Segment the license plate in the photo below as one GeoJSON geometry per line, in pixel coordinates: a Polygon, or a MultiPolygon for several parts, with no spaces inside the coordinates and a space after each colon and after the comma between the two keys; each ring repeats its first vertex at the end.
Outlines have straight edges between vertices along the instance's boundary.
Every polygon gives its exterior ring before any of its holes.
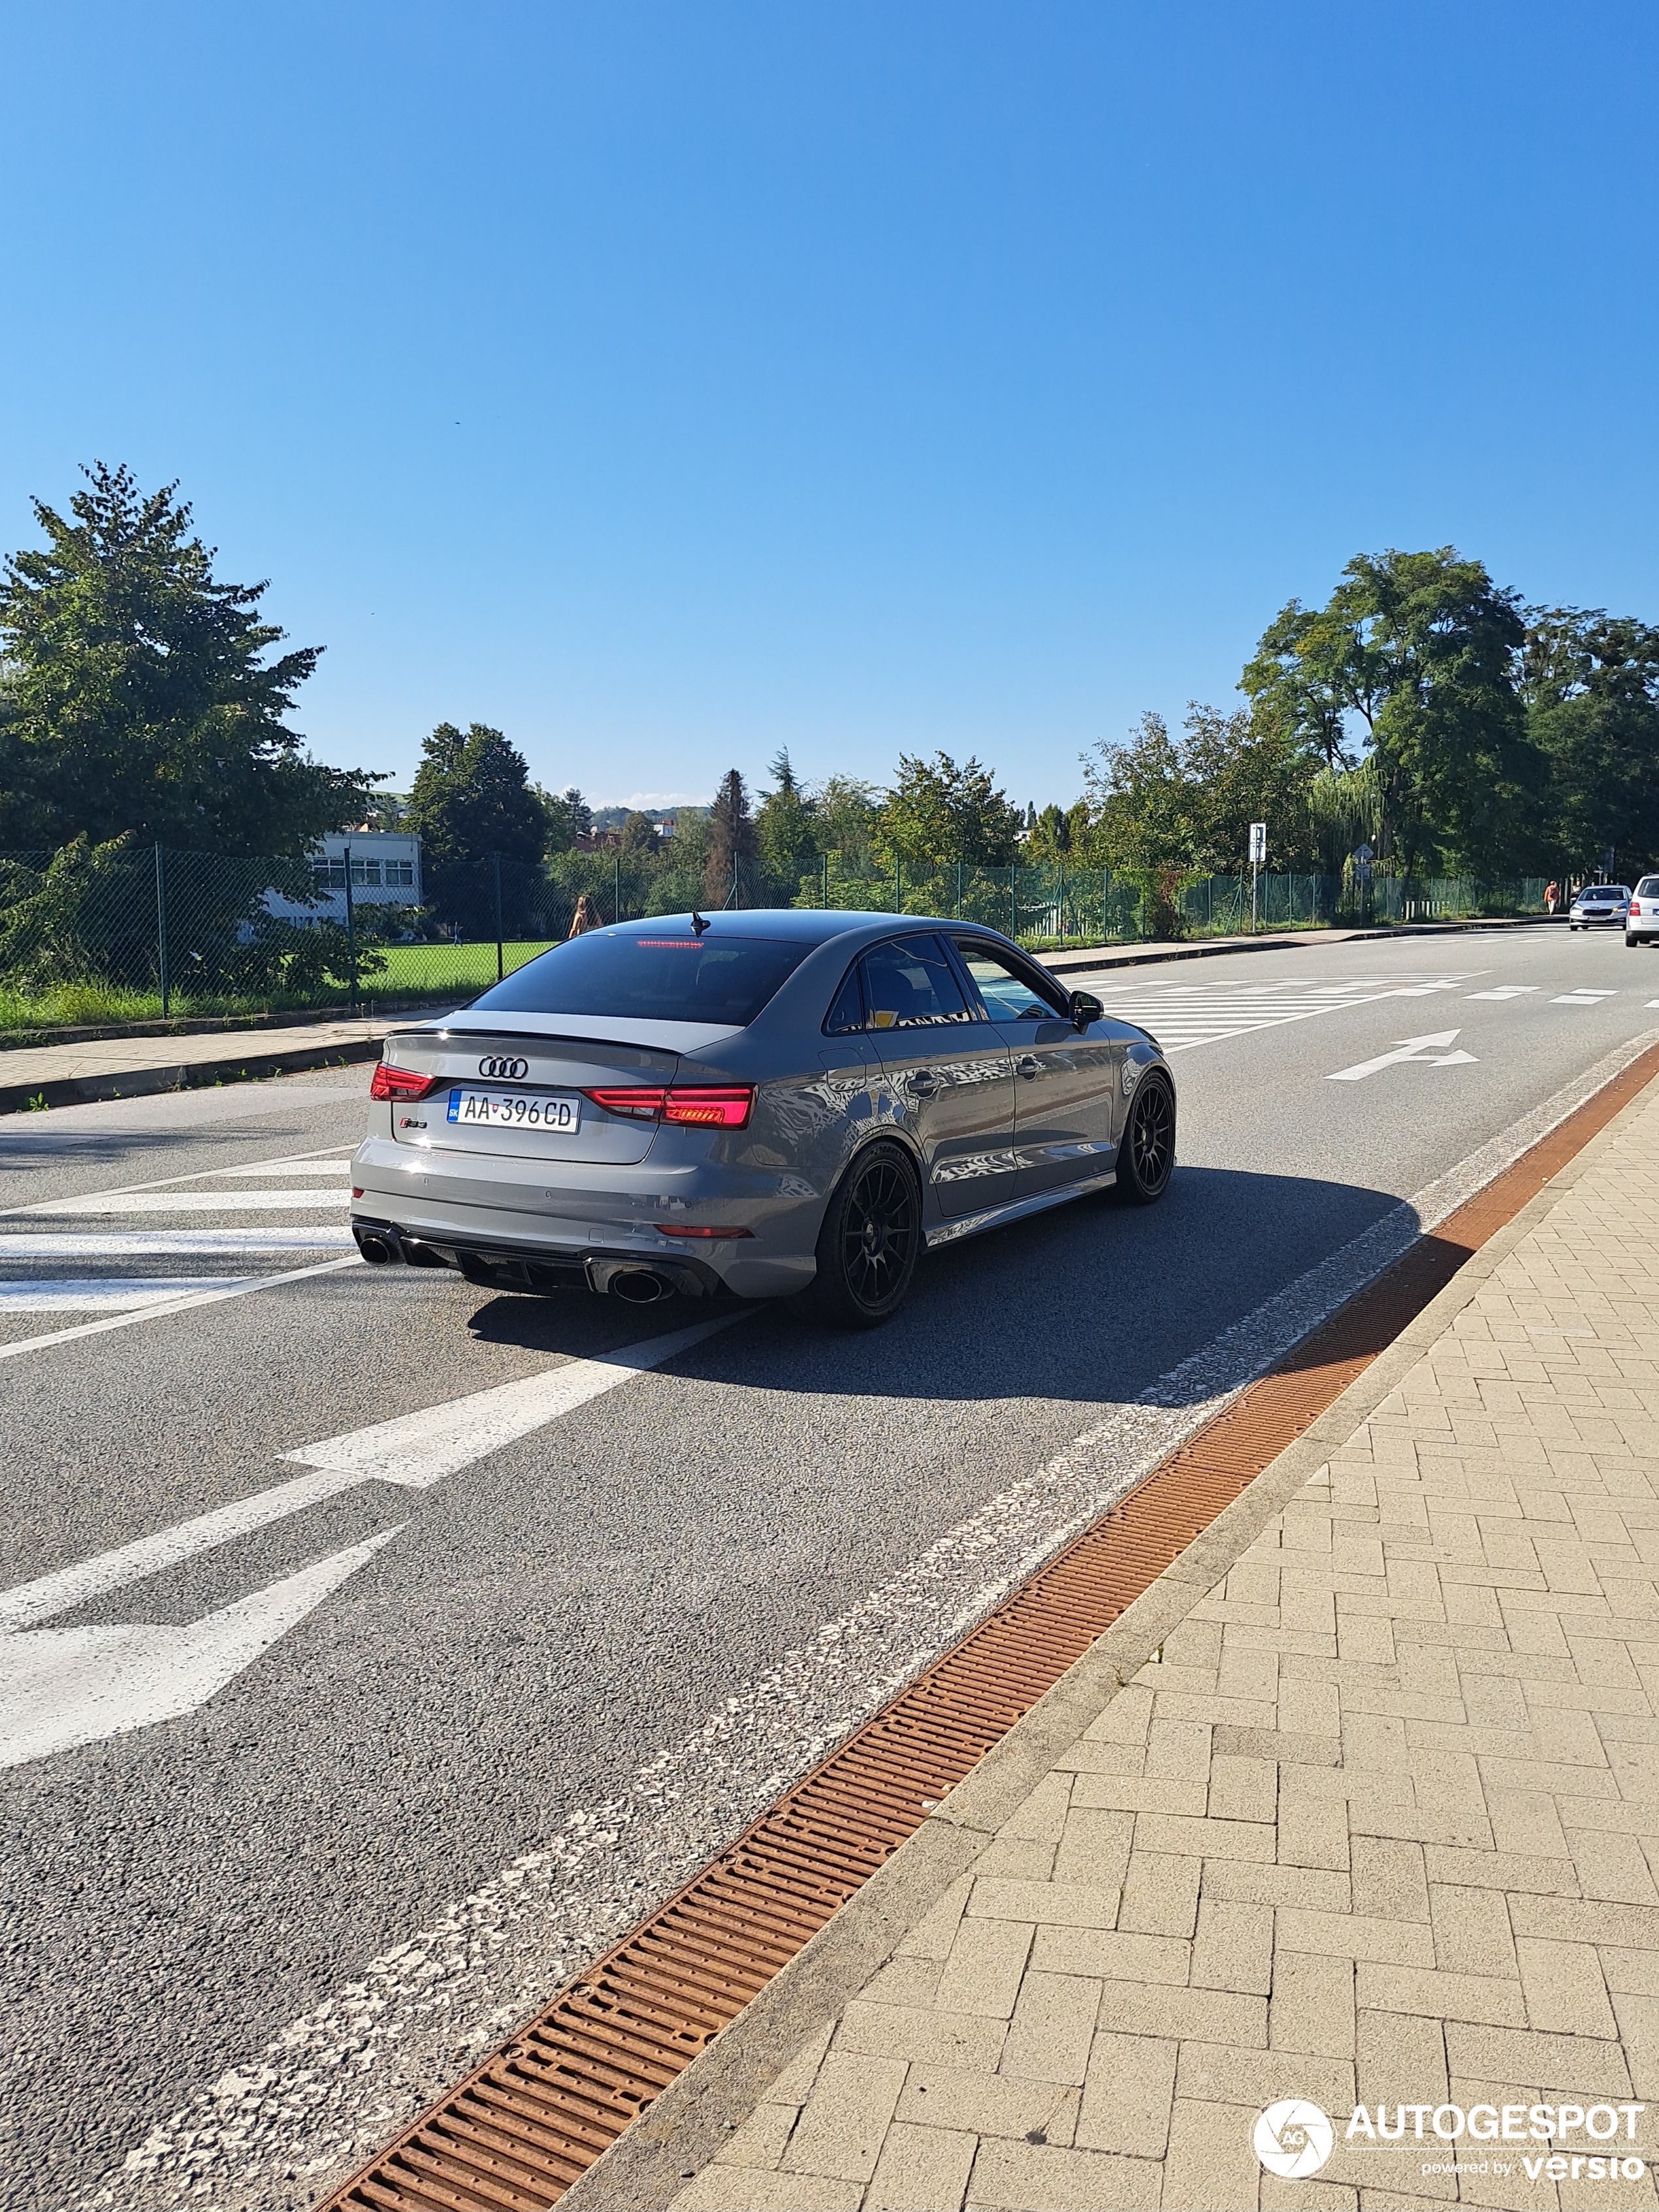
{"type": "Polygon", "coordinates": [[[580,1129],[580,1102],[579,1095],[492,1091],[468,1087],[451,1089],[446,1120],[451,1124],[532,1129],[571,1134],[580,1129]]]}

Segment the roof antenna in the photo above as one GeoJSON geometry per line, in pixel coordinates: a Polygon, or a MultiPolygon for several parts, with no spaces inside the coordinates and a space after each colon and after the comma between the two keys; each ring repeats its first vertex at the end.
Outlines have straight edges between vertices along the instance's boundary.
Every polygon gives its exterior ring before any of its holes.
{"type": "Polygon", "coordinates": [[[696,934],[699,938],[712,927],[710,921],[694,909],[691,915],[691,925],[696,934]]]}

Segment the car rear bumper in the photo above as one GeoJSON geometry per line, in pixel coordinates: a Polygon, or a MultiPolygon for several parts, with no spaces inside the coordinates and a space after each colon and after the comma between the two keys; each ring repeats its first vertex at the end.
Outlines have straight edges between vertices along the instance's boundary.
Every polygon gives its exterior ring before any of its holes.
{"type": "Polygon", "coordinates": [[[455,1156],[422,1158],[418,1180],[410,1175],[409,1148],[371,1136],[354,1161],[351,1225],[366,1257],[453,1268],[483,1281],[493,1269],[501,1288],[611,1290],[623,1269],[653,1271],[694,1295],[787,1296],[807,1287],[816,1273],[815,1249],[824,1199],[801,1177],[695,1158],[566,1170],[558,1187],[547,1188],[548,1163],[534,1163],[503,1176],[499,1161],[455,1156]],[[665,1233],[670,1229],[721,1228],[745,1233],[720,1237],[665,1233]],[[384,1254],[366,1249],[365,1237],[388,1244],[384,1254]]]}

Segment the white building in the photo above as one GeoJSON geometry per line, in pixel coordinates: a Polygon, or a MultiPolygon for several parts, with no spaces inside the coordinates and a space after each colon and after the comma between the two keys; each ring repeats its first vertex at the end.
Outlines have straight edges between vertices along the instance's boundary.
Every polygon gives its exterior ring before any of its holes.
{"type": "Polygon", "coordinates": [[[304,907],[273,890],[265,894],[265,906],[276,918],[301,922],[324,921],[346,921],[346,879],[349,867],[353,905],[357,912],[374,904],[417,907],[422,901],[422,842],[418,836],[368,830],[327,833],[313,849],[312,857],[317,904],[304,907]]]}

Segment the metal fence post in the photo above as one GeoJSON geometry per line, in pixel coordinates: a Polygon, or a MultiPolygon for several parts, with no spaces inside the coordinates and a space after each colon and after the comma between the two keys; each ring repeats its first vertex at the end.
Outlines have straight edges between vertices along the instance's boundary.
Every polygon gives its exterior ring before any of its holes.
{"type": "Polygon", "coordinates": [[[959,858],[957,863],[956,872],[957,880],[956,890],[955,918],[960,920],[962,915],[963,874],[963,860],[959,858]]]}
{"type": "Polygon", "coordinates": [[[619,922],[621,919],[620,872],[620,853],[619,848],[613,857],[613,922],[619,922]]]}
{"type": "Polygon", "coordinates": [[[501,855],[497,850],[492,854],[493,899],[497,958],[497,982],[504,978],[504,957],[501,863],[501,855]]]}
{"type": "Polygon", "coordinates": [[[168,1018],[170,1011],[170,988],[166,890],[165,847],[159,841],[155,847],[155,881],[159,973],[162,1019],[168,1018]]]}
{"type": "Polygon", "coordinates": [[[1017,862],[1010,862],[1010,924],[1009,935],[1011,939],[1017,939],[1017,892],[1016,888],[1017,862]]]}
{"type": "Polygon", "coordinates": [[[350,1003],[355,1006],[358,997],[358,966],[350,850],[349,844],[344,848],[344,883],[349,950],[350,1003]]]}
{"type": "Polygon", "coordinates": [[[823,882],[823,907],[827,911],[829,908],[829,884],[830,857],[827,850],[822,854],[823,882]]]}

